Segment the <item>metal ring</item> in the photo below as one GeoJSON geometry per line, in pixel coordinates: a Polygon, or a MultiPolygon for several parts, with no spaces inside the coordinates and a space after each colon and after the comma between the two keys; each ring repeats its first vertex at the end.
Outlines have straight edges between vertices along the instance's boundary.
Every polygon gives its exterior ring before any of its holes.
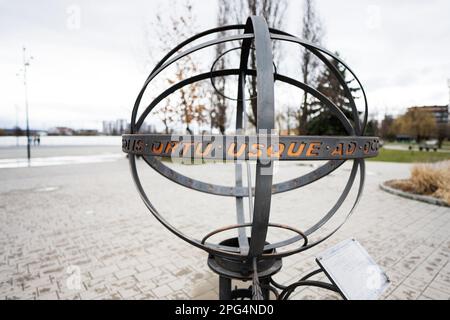
{"type": "MultiPolygon", "coordinates": [[[[206,47],[220,43],[248,38],[248,34],[240,36],[230,37],[226,37],[218,39],[215,41],[211,40],[206,43],[196,46],[179,54],[164,65],[163,64],[169,57],[175,53],[173,49],[171,55],[167,54],[152,72],[147,79],[137,98],[133,109],[131,125],[131,132],[133,133],[135,129],[135,118],[140,101],[147,86],[153,77],[170,64],[184,56],[191,53],[206,47]]],[[[352,75],[358,83],[362,91],[365,103],[365,111],[363,125],[361,132],[362,135],[367,122],[368,111],[367,104],[367,99],[363,88],[359,80],[351,69],[338,57],[329,51],[306,41],[301,40],[287,33],[274,29],[268,29],[275,34],[271,37],[274,39],[283,40],[297,43],[311,50],[322,61],[327,64],[328,62],[326,58],[318,52],[324,52],[343,65],[352,75]]],[[[215,32],[219,32],[223,30],[234,29],[242,29],[242,25],[236,25],[229,28],[224,27],[212,29],[203,33],[204,35],[209,34],[209,31],[216,30],[215,32]]],[[[342,77],[339,73],[332,69],[333,73],[342,81],[342,77]]],[[[353,101],[353,97],[351,95],[347,97],[351,101],[353,101]]],[[[357,109],[353,102],[352,108],[357,109]]],[[[360,120],[358,118],[354,118],[355,122],[360,120]]],[[[198,38],[194,36],[190,39],[198,38]]],[[[179,46],[176,48],[180,48],[183,46],[179,46]]]]}
{"type": "MultiPolygon", "coordinates": [[[[215,230],[211,232],[204,236],[200,242],[201,244],[206,245],[206,240],[215,235],[219,233],[234,229],[240,228],[251,227],[253,223],[246,223],[244,224],[239,224],[231,225],[221,228],[215,230]]],[[[303,243],[302,246],[306,246],[308,243],[308,239],[306,235],[301,231],[293,227],[285,225],[274,223],[268,223],[268,226],[292,231],[296,233],[303,239],[303,243]]],[[[277,255],[269,254],[264,254],[260,257],[277,257],[277,255]]],[[[223,245],[222,248],[226,248],[223,245]]],[[[231,248],[235,248],[233,247],[228,247],[231,248]]],[[[266,250],[268,249],[263,249],[266,250]]]]}
{"type": "MultiPolygon", "coordinates": [[[[230,191],[229,187],[215,188],[215,185],[207,184],[197,180],[188,178],[174,171],[156,159],[150,161],[144,158],[146,162],[161,174],[167,177],[173,177],[178,178],[176,182],[188,187],[192,184],[200,188],[192,188],[201,191],[207,190],[213,194],[228,196],[235,196],[239,192],[230,191]],[[184,184],[183,181],[192,181],[193,183],[188,185],[184,184]],[[226,192],[221,192],[223,190],[226,192]]],[[[334,162],[328,162],[321,167],[306,175],[274,185],[274,193],[283,192],[297,188],[312,182],[317,179],[321,178],[341,165],[344,161],[334,160],[334,162]]],[[[138,126],[142,123],[147,114],[166,96],[173,92],[180,87],[195,80],[207,78],[208,72],[182,81],[168,89],[154,100],[144,112],[139,119],[138,126]]],[[[333,110],[338,108],[321,94],[308,86],[290,78],[277,74],[274,76],[277,77],[282,81],[301,88],[305,90],[317,98],[333,110]]],[[[349,134],[353,134],[351,125],[342,113],[337,113],[339,119],[345,123],[345,127],[349,134]]],[[[232,71],[238,73],[238,69],[232,71]]],[[[224,70],[227,72],[231,72],[231,70],[224,70]]],[[[242,191],[248,194],[246,190],[242,191]]],[[[222,72],[216,71],[220,74],[222,72]]]]}
{"type": "MultiPolygon", "coordinates": [[[[220,91],[216,86],[214,81],[214,77],[212,73],[213,73],[215,66],[220,59],[221,58],[226,54],[232,51],[243,49],[240,47],[235,47],[230,49],[229,49],[220,54],[214,61],[211,67],[210,72],[211,76],[210,77],[210,81],[212,86],[216,92],[218,94],[224,98],[233,101],[240,101],[243,99],[233,98],[232,98],[228,96],[221,92],[220,91]]],[[[249,101],[253,100],[257,98],[257,94],[247,99],[242,100],[245,101],[249,101]]],[[[274,69],[274,74],[277,74],[277,68],[274,61],[272,61],[272,62],[274,69]]],[[[254,50],[254,47],[250,47],[251,50],[254,50]]]]}
{"type": "Polygon", "coordinates": [[[379,143],[378,137],[360,136],[283,136],[262,134],[250,135],[180,135],[158,134],[123,134],[122,139],[122,152],[151,157],[162,157],[176,159],[176,158],[190,160],[196,159],[205,160],[211,159],[216,160],[255,160],[259,159],[277,161],[308,160],[343,160],[374,157],[378,155],[379,143]]]}

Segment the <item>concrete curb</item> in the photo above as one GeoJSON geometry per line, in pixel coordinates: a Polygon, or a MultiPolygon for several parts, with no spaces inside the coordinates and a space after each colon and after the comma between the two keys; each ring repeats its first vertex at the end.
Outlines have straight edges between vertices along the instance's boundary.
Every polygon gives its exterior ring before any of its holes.
{"type": "Polygon", "coordinates": [[[445,201],[429,196],[415,194],[402,191],[398,189],[393,188],[385,184],[390,181],[392,180],[389,180],[384,182],[379,185],[380,189],[381,189],[389,193],[410,199],[424,202],[435,205],[441,206],[450,207],[445,201]]]}

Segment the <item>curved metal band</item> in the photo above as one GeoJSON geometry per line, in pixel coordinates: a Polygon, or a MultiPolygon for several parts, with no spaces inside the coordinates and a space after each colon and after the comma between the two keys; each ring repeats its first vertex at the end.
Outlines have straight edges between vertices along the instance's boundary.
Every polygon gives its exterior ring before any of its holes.
{"type": "Polygon", "coordinates": [[[122,138],[122,152],[140,155],[188,159],[242,160],[255,160],[259,159],[268,160],[342,160],[373,157],[378,155],[379,141],[377,137],[357,136],[289,136],[267,135],[179,135],[157,134],[124,134],[122,138]]]}
{"type": "MultiPolygon", "coordinates": [[[[241,75],[244,71],[245,74],[256,75],[256,70],[247,70],[243,71],[239,69],[228,69],[226,70],[215,71],[208,73],[203,73],[183,80],[174,85],[163,92],[152,101],[143,112],[136,123],[136,127],[140,128],[145,119],[154,108],[166,97],[177,90],[192,83],[207,79],[211,77],[217,77],[225,75],[241,75]]],[[[355,135],[355,132],[351,124],[341,110],[330,100],[324,95],[310,86],[301,82],[280,74],[275,74],[273,78],[299,88],[310,94],[317,99],[327,107],[328,107],[332,114],[336,116],[343,126],[349,135],[355,135]]],[[[238,105],[243,101],[238,101],[238,105]]],[[[135,131],[130,132],[135,134],[135,131]]]]}
{"type": "MultiPolygon", "coordinates": [[[[241,46],[240,63],[239,67],[238,86],[235,123],[236,133],[243,133],[246,126],[245,101],[245,84],[246,80],[245,75],[247,68],[250,50],[252,48],[250,39],[243,39],[241,46]]],[[[238,238],[239,250],[243,255],[249,253],[249,242],[246,229],[244,228],[238,228],[238,238]]],[[[236,219],[239,225],[245,222],[244,207],[244,201],[243,197],[239,197],[235,197],[236,213],[236,219]]],[[[242,163],[238,161],[234,163],[235,183],[235,188],[243,188],[243,176],[242,163]]],[[[253,214],[253,206],[252,199],[254,192],[247,185],[248,193],[249,216],[253,214]]],[[[249,178],[249,171],[250,173],[247,162],[247,178],[249,178]]],[[[210,78],[212,82],[213,77],[210,78]]],[[[213,62],[212,69],[214,66],[213,62]]]]}
{"type": "MultiPolygon", "coordinates": [[[[218,195],[229,196],[241,196],[243,192],[240,192],[238,186],[236,189],[209,184],[184,176],[168,167],[156,158],[149,159],[148,157],[144,157],[145,161],[158,172],[164,176],[184,186],[200,191],[218,195]]],[[[288,191],[308,184],[326,175],[342,165],[343,161],[333,160],[303,176],[273,185],[272,189],[272,193],[278,193],[288,191]]],[[[282,75],[276,74],[274,78],[300,88],[314,96],[332,111],[342,123],[348,134],[353,135],[352,127],[343,113],[328,99],[324,95],[305,84],[282,75]]],[[[206,79],[210,76],[215,76],[235,74],[239,74],[239,69],[215,71],[211,74],[207,73],[197,75],[191,78],[185,79],[169,88],[155,98],[142,114],[138,122],[138,127],[144,119],[159,102],[174,91],[184,86],[194,82],[206,79]]],[[[246,73],[254,75],[257,72],[248,69],[246,73]]],[[[248,195],[247,191],[243,190],[244,194],[248,195]]]]}
{"type": "Polygon", "coordinates": [[[234,247],[229,247],[217,245],[202,245],[199,240],[193,238],[186,235],[178,230],[162,217],[156,209],[151,203],[146,194],[141,184],[139,176],[137,172],[135,155],[130,155],[129,159],[132,176],[141,198],[148,209],[158,221],[168,229],[168,230],[181,239],[192,245],[201,249],[209,253],[217,255],[223,257],[229,257],[246,259],[247,255],[242,255],[238,253],[238,249],[234,247]]]}
{"type": "MultiPolygon", "coordinates": [[[[248,197],[249,191],[247,187],[233,187],[214,184],[201,181],[191,178],[173,170],[157,159],[157,157],[150,157],[144,156],[144,161],[160,174],[178,184],[191,189],[213,195],[221,196],[240,197],[248,197]]],[[[289,191],[298,188],[302,187],[322,178],[331,172],[335,170],[345,162],[345,160],[331,160],[318,168],[300,177],[299,177],[272,185],[272,194],[276,194],[289,191]]],[[[252,188],[252,194],[254,194],[254,188],[252,188]]]]}
{"type": "MultiPolygon", "coordinates": [[[[223,52],[219,55],[217,57],[214,61],[212,65],[211,64],[210,72],[211,74],[214,70],[215,72],[215,67],[219,60],[223,57],[230,52],[238,50],[242,50],[242,47],[234,47],[223,52]]],[[[215,92],[224,98],[233,101],[240,101],[240,99],[238,98],[233,98],[228,96],[221,92],[220,91],[216,86],[214,80],[215,77],[211,75],[210,80],[210,82],[215,92]]],[[[250,100],[256,99],[256,95],[255,95],[243,100],[246,101],[252,101],[250,100]]],[[[277,68],[274,62],[272,62],[274,70],[274,74],[277,74],[277,68]]],[[[250,47],[250,49],[255,49],[251,47],[250,47]]],[[[241,70],[244,71],[246,70],[241,70]]],[[[240,86],[241,88],[241,83],[240,86]]],[[[239,92],[238,95],[239,97],[239,92]]]]}
{"type": "MultiPolygon", "coordinates": [[[[343,61],[336,57],[330,52],[324,49],[315,46],[299,39],[292,37],[289,38],[293,38],[288,41],[293,41],[305,46],[307,46],[312,49],[314,48],[322,51],[328,54],[333,57],[347,68],[352,74],[360,85],[359,81],[352,71],[343,61]]],[[[215,41],[211,41],[207,44],[200,45],[190,49],[187,53],[183,54],[179,54],[177,58],[172,59],[169,64],[187,54],[194,51],[206,46],[211,45],[222,42],[236,40],[236,37],[228,37],[227,39],[223,38],[214,42],[215,41]]],[[[148,80],[142,89],[140,94],[137,99],[133,112],[134,118],[141,98],[146,86],[151,79],[150,78],[155,75],[152,73],[147,80],[148,80]]],[[[330,172],[343,163],[340,163],[328,163],[324,166],[327,166],[330,172]]],[[[143,119],[146,116],[145,111],[140,120],[142,121],[137,125],[138,129],[143,122],[143,119]]],[[[280,34],[285,35],[287,34],[277,30],[272,29],[271,31],[280,34]]],[[[292,185],[294,181],[299,179],[294,179],[288,182],[285,186],[292,185]]],[[[275,191],[284,192],[281,190],[287,191],[286,188],[276,188],[275,191]]],[[[237,25],[236,28],[237,30],[243,27],[241,25],[237,25]]],[[[133,116],[132,117],[132,133],[134,126],[133,116]]],[[[216,32],[220,31],[223,28],[216,28],[216,32]]],[[[325,62],[328,61],[324,58],[320,59],[325,62]]],[[[365,94],[363,91],[365,102],[366,100],[365,94]]],[[[158,72],[161,71],[161,67],[160,67],[158,72]]],[[[339,72],[335,75],[339,76],[339,72]]],[[[366,111],[367,109],[367,101],[366,103],[366,111]]],[[[290,80],[295,81],[295,80],[289,78],[290,80]]],[[[229,29],[234,29],[232,28],[226,28],[229,29]]],[[[159,166],[164,166],[163,164],[159,166]]],[[[367,112],[364,113],[367,115],[367,112]]],[[[243,37],[244,39],[247,37],[243,37]]],[[[313,181],[309,181],[309,183],[313,181]]]]}
{"type": "MultiPolygon", "coordinates": [[[[346,199],[352,187],[357,173],[358,167],[358,163],[355,161],[353,164],[350,175],[348,180],[343,191],[336,202],[330,210],[316,223],[308,229],[306,230],[305,234],[309,235],[316,231],[333,217],[342,204],[346,199]]],[[[283,247],[296,242],[302,238],[298,237],[293,237],[289,239],[271,244],[268,245],[268,249],[283,247]]],[[[358,199],[354,200],[358,202],[358,199]]]]}
{"type": "MultiPolygon", "coordinates": [[[[133,109],[131,125],[131,132],[136,132],[135,121],[139,105],[144,92],[147,86],[152,79],[168,65],[185,56],[191,53],[206,47],[220,43],[248,38],[252,38],[245,34],[244,35],[231,37],[226,37],[209,41],[191,48],[177,55],[168,62],[164,64],[165,61],[177,51],[173,49],[169,55],[168,53],[152,72],[147,79],[137,98],[133,109]]],[[[338,57],[329,51],[313,44],[295,37],[285,32],[275,29],[270,28],[269,30],[275,34],[271,36],[272,39],[283,40],[297,43],[308,48],[322,61],[330,67],[329,61],[319,52],[322,52],[330,56],[344,66],[352,75],[358,83],[362,91],[365,103],[365,110],[362,133],[363,133],[367,120],[367,99],[363,87],[353,71],[338,57]]],[[[208,30],[187,40],[178,46],[177,49],[178,50],[188,43],[205,35],[226,30],[238,29],[242,29],[243,25],[236,25],[234,26],[229,26],[208,30]]],[[[333,66],[331,69],[342,85],[346,86],[345,82],[339,72],[333,66]]],[[[353,114],[357,114],[353,98],[351,94],[346,97],[350,100],[353,114]]],[[[353,121],[359,121],[357,116],[353,121]]]]}
{"type": "Polygon", "coordinates": [[[163,63],[185,46],[190,43],[205,36],[215,33],[222,32],[229,30],[235,30],[244,29],[245,25],[241,24],[237,24],[233,25],[230,25],[209,29],[195,35],[185,40],[179,44],[167,53],[154,68],[151,73],[152,73],[160,67],[163,63]]]}
{"type": "MultiPolygon", "coordinates": [[[[245,33],[249,33],[253,32],[256,57],[257,79],[257,102],[256,127],[257,133],[268,133],[267,130],[273,130],[275,122],[274,99],[274,79],[272,65],[273,61],[271,40],[269,30],[266,22],[264,18],[257,16],[251,16],[246,23],[245,33]]],[[[263,252],[266,239],[270,213],[272,180],[273,178],[273,168],[272,161],[268,160],[264,161],[258,158],[256,163],[255,184],[255,188],[253,208],[253,217],[248,255],[252,257],[260,256],[263,252]]],[[[242,53],[243,59],[247,60],[250,47],[250,40],[245,38],[242,53]]]]}
{"type": "Polygon", "coordinates": [[[241,40],[249,38],[253,38],[253,34],[242,34],[244,35],[231,36],[225,37],[218,39],[208,41],[200,44],[178,54],[169,60],[160,65],[157,69],[152,72],[146,80],[141,90],[138,95],[133,108],[131,120],[131,125],[130,129],[131,133],[134,133],[140,128],[136,126],[136,121],[137,113],[140,103],[146,88],[151,81],[161,72],[170,65],[175,62],[184,57],[201,49],[214,45],[225,42],[232,41],[241,40]]]}
{"type": "MultiPolygon", "coordinates": [[[[235,247],[224,246],[211,244],[204,245],[198,240],[192,238],[184,234],[171,225],[168,221],[163,218],[153,206],[147,197],[140,182],[140,181],[135,162],[135,155],[131,154],[129,158],[130,162],[130,168],[137,188],[144,203],[157,220],[161,223],[170,231],[183,240],[209,253],[224,257],[228,257],[239,258],[245,260],[249,256],[236,253],[240,250],[235,247]]],[[[364,160],[360,159],[355,159],[356,164],[352,169],[352,174],[360,165],[360,182],[357,196],[352,207],[344,220],[333,230],[327,235],[321,239],[312,243],[305,245],[304,244],[299,248],[283,252],[271,254],[263,254],[261,258],[280,258],[301,252],[321,243],[330,237],[341,228],[343,224],[347,221],[353,212],[359,201],[363,190],[365,173],[364,164],[364,160]]],[[[263,250],[267,250],[279,247],[285,245],[286,241],[282,241],[271,245],[266,245],[263,250]]],[[[303,237],[294,237],[288,240],[291,243],[296,242],[303,237]]]]}
{"type": "MultiPolygon", "coordinates": [[[[310,180],[306,181],[303,180],[303,185],[310,183],[315,180],[317,179],[316,173],[312,171],[309,175],[310,180]]],[[[291,251],[283,253],[283,257],[300,251],[302,250],[293,250],[295,251],[291,251]]],[[[296,241],[299,239],[292,238],[289,242],[291,243],[296,241]]],[[[274,245],[270,245],[270,247],[278,247],[281,245],[277,244],[272,244],[274,245]]],[[[335,213],[331,210],[327,216],[329,216],[335,213]]],[[[327,237],[322,240],[324,240],[333,234],[337,229],[332,233],[330,233],[327,237]]],[[[329,161],[328,165],[333,165],[333,161],[329,161]]],[[[328,172],[324,171],[322,176],[326,175],[328,172]]],[[[235,248],[227,248],[226,251],[231,250],[235,248]]],[[[230,189],[226,194],[231,195],[230,189]]],[[[296,183],[301,182],[299,181],[298,177],[296,182],[293,183],[296,183]]],[[[310,245],[312,246],[321,242],[322,241],[310,245]]],[[[338,163],[337,167],[338,166],[342,164],[342,162],[338,163]]],[[[208,193],[213,193],[210,191],[212,191],[210,188],[208,193]]],[[[192,180],[189,178],[185,178],[189,181],[192,180]]],[[[302,186],[302,184],[298,184],[298,186],[302,186]]],[[[244,194],[247,190],[243,190],[244,194]]],[[[206,185],[207,188],[210,185],[206,185]]],[[[145,159],[147,161],[150,159],[145,159]]],[[[153,156],[151,159],[154,159],[153,156]]],[[[191,185],[194,187],[194,184],[191,185]]],[[[159,162],[158,160],[159,164],[162,164],[159,162]]],[[[321,168],[318,169],[322,169],[322,166],[321,168]]],[[[204,249],[207,251],[209,250],[204,249]]],[[[283,184],[284,183],[280,184],[283,185],[283,184]]],[[[268,247],[264,248],[267,249],[267,248],[268,247]]],[[[199,190],[202,191],[204,190],[199,190]]],[[[207,192],[208,192],[208,191],[204,191],[207,192]]]]}
{"type": "MultiPolygon", "coordinates": [[[[240,24],[233,25],[218,27],[206,30],[187,39],[178,45],[168,53],[163,58],[153,70],[152,73],[157,69],[169,58],[179,50],[188,44],[198,39],[211,34],[231,30],[235,30],[244,29],[246,25],[240,24]]],[[[358,83],[362,91],[365,103],[365,111],[363,123],[363,126],[361,130],[361,134],[363,134],[366,125],[368,114],[367,105],[367,100],[365,92],[363,87],[361,83],[352,70],[340,59],[336,59],[340,63],[351,73],[358,83]]],[[[346,83],[332,64],[328,65],[326,62],[328,61],[322,54],[313,47],[309,46],[309,49],[323,62],[330,68],[334,69],[334,73],[337,77],[339,81],[344,88],[346,87],[346,83]]],[[[293,35],[283,31],[273,28],[268,28],[271,33],[293,37],[298,38],[293,35]]],[[[347,98],[349,99],[351,106],[356,108],[355,105],[354,100],[350,92],[346,90],[347,98]]],[[[335,58],[334,55],[330,55],[335,58]]],[[[354,111],[352,115],[355,115],[354,111]]]]}
{"type": "Polygon", "coordinates": [[[332,71],[343,88],[346,96],[349,100],[353,118],[356,128],[355,128],[358,135],[364,134],[368,116],[368,107],[367,98],[363,87],[359,79],[348,65],[336,55],[327,50],[307,41],[302,40],[292,35],[278,30],[273,31],[279,35],[272,35],[271,39],[292,42],[296,43],[309,49],[332,71]],[[327,54],[347,69],[357,82],[362,92],[365,105],[364,119],[361,128],[360,120],[358,116],[358,113],[354,99],[346,82],[341,73],[322,53],[327,54]]]}
{"type": "MultiPolygon", "coordinates": [[[[227,226],[213,231],[204,236],[202,240],[201,239],[201,244],[206,244],[206,240],[215,235],[219,233],[234,229],[241,228],[249,227],[252,226],[252,223],[245,223],[243,224],[239,224],[227,226]]],[[[276,223],[268,223],[268,226],[282,229],[286,229],[296,233],[303,239],[303,246],[307,245],[308,243],[308,239],[306,235],[301,231],[297,229],[290,226],[280,224],[276,223]]]]}
{"type": "MultiPolygon", "coordinates": [[[[148,109],[140,116],[139,127],[136,123],[137,110],[146,87],[154,77],[171,64],[191,53],[210,46],[229,41],[241,40],[248,41],[253,38],[253,34],[244,34],[239,36],[231,36],[209,41],[198,45],[180,53],[162,65],[156,70],[150,74],[137,98],[133,109],[131,123],[131,133],[136,132],[142,124],[144,119],[149,113],[148,109]]],[[[271,35],[272,39],[284,40],[300,44],[306,47],[321,51],[329,55],[341,63],[354,75],[351,69],[337,57],[327,50],[314,45],[291,36],[275,35],[271,35]]],[[[318,58],[327,63],[327,59],[322,56],[318,56],[318,58]]],[[[335,76],[342,79],[342,76],[336,70],[335,76]]],[[[356,107],[351,109],[356,109],[351,112],[357,112],[356,107]]],[[[303,83],[299,82],[302,86],[298,86],[302,88],[303,83]]],[[[354,76],[357,81],[360,81],[354,76]]],[[[290,80],[295,81],[295,80],[289,78],[290,80]]],[[[240,72],[243,70],[241,67],[240,72]]]]}
{"type": "MultiPolygon", "coordinates": [[[[321,243],[330,237],[340,229],[345,222],[349,219],[360,200],[363,190],[364,186],[365,174],[365,163],[363,159],[356,159],[352,161],[356,162],[355,163],[352,169],[351,175],[356,174],[359,164],[360,170],[360,178],[358,192],[352,207],[347,214],[344,220],[334,229],[321,239],[311,243],[306,246],[302,247],[298,249],[284,252],[277,255],[277,257],[285,257],[290,255],[295,254],[313,247],[321,243]]],[[[266,246],[265,250],[269,249],[284,246],[290,243],[293,243],[301,239],[298,237],[294,237],[288,240],[276,243],[266,246]]],[[[323,220],[328,221],[334,214],[337,210],[335,205],[332,210],[330,210],[323,220]]],[[[323,225],[322,220],[304,233],[307,235],[313,231],[311,231],[314,227],[315,231],[323,225]]],[[[341,203],[336,207],[338,208],[345,198],[341,196],[336,204],[341,203]]],[[[350,179],[347,184],[349,186],[350,179]]],[[[351,183],[350,188],[351,190],[351,183]]]]}
{"type": "MultiPolygon", "coordinates": [[[[184,176],[172,170],[153,157],[144,157],[145,161],[163,175],[173,180],[178,183],[196,190],[212,194],[235,196],[248,196],[248,190],[245,188],[236,188],[220,186],[204,183],[184,176]]],[[[338,167],[344,162],[342,161],[329,161],[327,164],[301,177],[277,184],[272,187],[272,192],[275,193],[291,190],[308,184],[324,176],[338,167]]],[[[336,212],[340,204],[344,200],[348,193],[349,192],[342,194],[338,201],[327,214],[328,220],[336,212]]],[[[269,245],[271,247],[279,247],[298,241],[299,237],[294,237],[282,242],[269,245]]],[[[300,85],[296,81],[289,78],[292,85],[300,85]]],[[[346,186],[351,187],[350,178],[346,186]]],[[[328,106],[336,108],[331,102],[328,106]]],[[[280,79],[285,80],[282,76],[279,75],[280,79]]]]}

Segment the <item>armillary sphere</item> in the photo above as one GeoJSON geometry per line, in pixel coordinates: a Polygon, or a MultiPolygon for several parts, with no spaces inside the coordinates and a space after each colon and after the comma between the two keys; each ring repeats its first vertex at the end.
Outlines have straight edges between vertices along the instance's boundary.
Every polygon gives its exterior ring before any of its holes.
{"type": "Polygon", "coordinates": [[[342,226],[354,210],[363,190],[365,170],[364,158],[377,156],[379,146],[379,138],[364,136],[368,113],[366,96],[359,80],[350,68],[336,55],[327,50],[282,31],[270,28],[263,17],[250,16],[245,25],[230,25],[207,30],[184,41],[171,50],[156,66],[146,80],[138,95],[132,112],[130,134],[123,135],[122,150],[128,154],[132,175],[141,197],[148,209],[161,224],[184,241],[209,253],[208,266],[220,276],[220,299],[245,298],[261,299],[269,297],[269,292],[273,292],[278,298],[287,298],[296,287],[302,285],[314,285],[336,291],[333,285],[307,279],[311,274],[302,278],[302,282],[285,287],[270,279],[282,266],[282,258],[304,251],[326,240],[342,226]],[[236,104],[235,135],[191,135],[141,134],[140,128],[153,109],[164,99],[179,89],[199,81],[210,80],[214,88],[214,78],[237,75],[237,97],[232,97],[236,104]],[[136,166],[136,156],[141,156],[146,163],[163,176],[184,187],[218,196],[236,198],[237,224],[224,227],[195,239],[179,231],[166,220],[152,204],[141,183],[136,166]],[[275,223],[270,220],[271,195],[298,189],[324,177],[347,161],[352,159],[353,163],[348,180],[337,201],[313,226],[306,230],[299,230],[292,226],[275,223]],[[280,136],[274,133],[275,111],[274,81],[279,81],[302,90],[316,99],[338,119],[347,132],[347,136],[280,136]],[[335,103],[323,93],[303,82],[281,74],[273,66],[272,41],[280,41],[294,43],[309,51],[322,62],[337,79],[351,107],[352,115],[350,120],[335,103]],[[182,58],[200,50],[229,42],[240,42],[240,66],[235,69],[214,70],[214,64],[209,72],[201,73],[179,81],[158,95],[138,116],[141,100],[149,84],[164,70],[182,58]],[[188,177],[167,166],[160,160],[165,157],[177,158],[229,160],[235,162],[236,181],[234,186],[227,186],[205,182],[188,177]],[[273,183],[273,161],[291,161],[295,160],[327,160],[324,164],[301,176],[279,183],[273,183]],[[343,222],[315,242],[308,241],[309,236],[325,225],[345,201],[359,172],[360,176],[356,199],[343,222]],[[256,77],[256,134],[246,135],[243,128],[246,115],[245,110],[245,83],[248,76],[256,77]],[[365,108],[361,119],[349,87],[333,60],[343,66],[355,79],[362,92],[365,108]],[[255,185],[243,186],[242,166],[250,160],[256,161],[255,185]],[[266,239],[268,228],[280,228],[290,230],[294,235],[278,242],[268,243],[266,239]],[[218,243],[209,241],[212,235],[235,228],[238,236],[218,243]],[[220,37],[188,47],[191,43],[208,36],[231,30],[242,30],[240,34],[220,37]],[[231,279],[249,280],[253,283],[248,290],[239,289],[231,290],[231,279]],[[247,198],[252,212],[251,223],[244,220],[244,202],[247,198]],[[251,49],[256,56],[256,69],[247,68],[251,49]],[[279,250],[289,245],[294,248],[287,250],[279,250]]]}

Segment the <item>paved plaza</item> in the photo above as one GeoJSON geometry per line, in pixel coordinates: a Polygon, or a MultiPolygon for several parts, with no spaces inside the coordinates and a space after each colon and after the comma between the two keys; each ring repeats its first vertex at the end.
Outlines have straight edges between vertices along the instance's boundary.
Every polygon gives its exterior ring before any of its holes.
{"type": "MultiPolygon", "coordinates": [[[[128,162],[123,155],[113,161],[18,168],[0,169],[0,296],[5,299],[218,299],[218,278],[206,265],[206,253],[187,244],[162,227],[146,209],[136,190],[129,171],[128,162]]],[[[450,299],[450,209],[402,198],[379,190],[379,183],[388,179],[408,177],[410,165],[366,161],[368,170],[364,193],[356,211],[342,228],[330,239],[312,250],[284,259],[282,271],[274,277],[280,283],[291,283],[316,268],[314,255],[344,239],[355,237],[384,269],[391,280],[391,285],[381,298],[390,299],[450,299]]],[[[165,179],[146,166],[139,160],[143,184],[155,206],[172,224],[187,234],[201,239],[207,232],[222,226],[236,223],[234,199],[217,197],[186,189],[165,179]]],[[[349,175],[350,166],[346,164],[331,175],[309,186],[273,197],[271,216],[272,222],[287,223],[304,230],[325,214],[337,199],[349,175]]],[[[181,172],[205,181],[218,181],[231,186],[234,178],[233,165],[178,165],[174,167],[181,172]]],[[[276,171],[275,180],[282,181],[312,170],[311,163],[289,163],[281,164],[276,171]]],[[[338,297],[322,289],[305,288],[295,292],[291,299],[334,299],[338,297]]],[[[342,220],[352,203],[348,201],[325,230],[330,230],[342,220]]],[[[280,232],[269,234],[269,241],[276,241],[292,234],[280,232]]],[[[355,189],[348,200],[354,200],[355,189]]],[[[312,239],[320,237],[319,233],[313,235],[312,239]]]]}

